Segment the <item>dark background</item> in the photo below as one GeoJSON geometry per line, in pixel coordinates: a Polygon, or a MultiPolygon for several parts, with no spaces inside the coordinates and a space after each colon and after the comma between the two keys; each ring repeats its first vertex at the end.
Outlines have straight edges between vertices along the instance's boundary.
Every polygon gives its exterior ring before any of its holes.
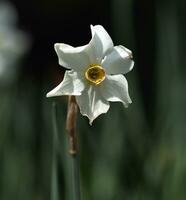
{"type": "MultiPolygon", "coordinates": [[[[11,2],[17,11],[18,17],[17,29],[24,31],[28,35],[30,42],[30,47],[14,65],[20,65],[15,80],[0,87],[1,96],[0,105],[0,199],[5,200],[13,199],[20,200],[34,200],[50,199],[51,190],[52,142],[53,135],[52,130],[51,108],[52,100],[45,98],[46,93],[55,87],[63,79],[64,69],[59,65],[53,46],[56,42],[66,43],[75,46],[80,46],[88,43],[90,39],[90,25],[102,24],[108,32],[116,45],[121,44],[132,50],[135,62],[135,67],[126,77],[129,83],[129,91],[133,103],[125,110],[120,103],[113,103],[108,113],[99,117],[90,128],[88,120],[80,115],[78,119],[78,128],[80,152],[81,174],[81,187],[84,199],[131,200],[185,200],[186,196],[185,188],[186,184],[186,98],[186,63],[185,59],[186,33],[185,19],[186,15],[185,0],[140,0],[96,0],[92,1],[78,0],[40,0],[24,1],[12,0],[11,2]]],[[[69,199],[71,188],[69,177],[70,171],[68,155],[67,138],[65,131],[65,122],[67,99],[63,97],[55,100],[57,101],[60,151],[57,161],[59,194],[61,199],[69,199]]]]}

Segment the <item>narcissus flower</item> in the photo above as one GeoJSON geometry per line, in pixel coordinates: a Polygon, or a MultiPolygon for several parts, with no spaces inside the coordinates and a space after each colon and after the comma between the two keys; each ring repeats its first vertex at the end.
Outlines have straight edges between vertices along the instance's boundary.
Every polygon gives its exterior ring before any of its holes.
{"type": "Polygon", "coordinates": [[[29,49],[29,38],[27,34],[16,28],[18,27],[16,26],[17,20],[17,13],[15,9],[12,4],[6,1],[0,1],[0,85],[8,85],[12,83],[12,82],[16,80],[18,69],[19,66],[17,62],[29,49]]]}
{"type": "Polygon", "coordinates": [[[47,97],[51,97],[65,95],[72,95],[76,96],[76,100],[78,105],[80,109],[81,114],[88,117],[91,125],[95,118],[97,118],[100,114],[105,113],[110,109],[109,101],[114,102],[118,101],[123,103],[126,108],[131,101],[128,91],[128,84],[126,79],[123,74],[125,74],[131,70],[132,70],[134,63],[132,59],[132,52],[128,49],[123,46],[114,46],[112,40],[109,35],[101,25],[91,26],[92,37],[90,41],[87,45],[78,47],[73,47],[69,45],[62,43],[56,43],[54,47],[59,59],[59,64],[64,67],[68,69],[65,73],[63,81],[55,88],[47,94],[47,97]]]}

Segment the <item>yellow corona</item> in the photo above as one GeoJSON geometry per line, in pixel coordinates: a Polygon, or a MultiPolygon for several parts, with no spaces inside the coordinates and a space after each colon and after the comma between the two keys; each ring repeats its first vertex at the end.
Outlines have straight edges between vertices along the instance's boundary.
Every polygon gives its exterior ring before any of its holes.
{"type": "Polygon", "coordinates": [[[85,72],[85,76],[87,80],[91,83],[95,85],[99,85],[105,78],[105,71],[102,66],[98,65],[91,65],[85,72]]]}

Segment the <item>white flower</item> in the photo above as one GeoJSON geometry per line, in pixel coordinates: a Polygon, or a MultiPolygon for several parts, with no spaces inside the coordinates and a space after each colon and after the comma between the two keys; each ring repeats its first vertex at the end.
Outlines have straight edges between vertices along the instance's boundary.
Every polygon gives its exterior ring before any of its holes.
{"type": "Polygon", "coordinates": [[[59,59],[59,64],[63,66],[68,69],[65,73],[63,81],[54,89],[47,94],[47,97],[51,97],[65,95],[72,95],[76,96],[76,101],[79,106],[81,114],[88,117],[91,125],[95,118],[97,118],[100,114],[105,113],[110,109],[109,101],[114,102],[118,101],[123,103],[126,108],[131,101],[128,91],[128,84],[126,78],[122,75],[132,70],[134,63],[132,59],[132,52],[123,46],[113,46],[113,42],[109,35],[101,25],[91,26],[92,38],[88,44],[84,46],[78,47],[73,47],[69,45],[61,43],[57,43],[54,47],[59,59]]]}
{"type": "Polygon", "coordinates": [[[17,62],[20,57],[24,55],[24,53],[28,50],[29,46],[29,39],[27,35],[16,27],[17,19],[17,14],[15,9],[11,3],[5,1],[1,1],[3,2],[0,2],[0,84],[4,84],[11,83],[16,77],[18,71],[18,67],[17,62]]]}

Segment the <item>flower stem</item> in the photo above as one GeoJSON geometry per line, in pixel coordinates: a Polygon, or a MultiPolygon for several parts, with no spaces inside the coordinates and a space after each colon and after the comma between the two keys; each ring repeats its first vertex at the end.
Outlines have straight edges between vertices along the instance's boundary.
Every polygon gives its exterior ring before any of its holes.
{"type": "Polygon", "coordinates": [[[57,119],[57,113],[56,102],[53,102],[52,107],[52,116],[53,132],[53,143],[52,156],[52,160],[51,183],[51,200],[59,200],[58,186],[57,173],[57,156],[58,140],[58,136],[57,119]]]}
{"type": "Polygon", "coordinates": [[[73,192],[72,196],[73,200],[79,200],[81,199],[80,188],[80,184],[79,169],[79,160],[77,155],[73,155],[71,156],[72,164],[72,182],[73,192]]]}
{"type": "Polygon", "coordinates": [[[75,200],[79,200],[81,199],[80,188],[79,168],[79,161],[78,157],[77,140],[76,125],[77,113],[77,109],[78,109],[75,97],[73,96],[69,96],[68,104],[67,119],[66,123],[66,127],[69,137],[69,151],[71,159],[72,166],[71,170],[72,170],[71,174],[72,178],[72,199],[75,200]]]}

